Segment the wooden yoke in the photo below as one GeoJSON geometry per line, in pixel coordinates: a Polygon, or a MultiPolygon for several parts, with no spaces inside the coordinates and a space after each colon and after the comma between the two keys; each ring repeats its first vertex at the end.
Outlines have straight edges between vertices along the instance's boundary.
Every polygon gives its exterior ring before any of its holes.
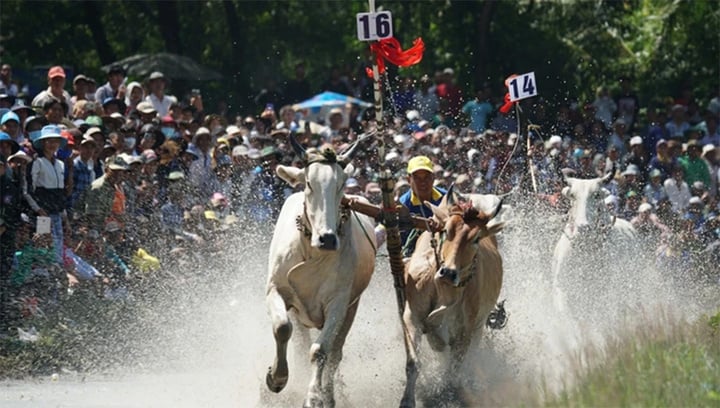
{"type": "MultiPolygon", "coordinates": [[[[363,202],[344,196],[341,201],[341,205],[348,207],[350,209],[371,217],[376,220],[382,221],[383,210],[380,206],[363,202]]],[[[408,209],[404,206],[398,203],[397,208],[399,220],[399,225],[401,229],[416,229],[427,230],[428,223],[426,218],[410,214],[408,209]]]]}

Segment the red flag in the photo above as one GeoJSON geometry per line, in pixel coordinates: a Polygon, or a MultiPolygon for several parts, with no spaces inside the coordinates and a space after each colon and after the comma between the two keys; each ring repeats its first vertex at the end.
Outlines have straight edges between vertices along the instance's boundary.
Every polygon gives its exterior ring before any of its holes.
{"type": "MultiPolygon", "coordinates": [[[[499,110],[503,115],[507,115],[514,105],[515,103],[510,100],[510,94],[506,93],[504,97],[504,103],[499,109],[499,110]]],[[[514,78],[518,76],[515,74],[511,74],[505,81],[505,86],[509,88],[509,82],[514,78]]]]}
{"type": "MultiPolygon", "coordinates": [[[[421,38],[415,39],[411,48],[403,51],[399,42],[393,37],[380,40],[371,44],[370,49],[375,54],[379,72],[381,74],[385,72],[385,64],[384,59],[395,65],[402,67],[407,67],[418,63],[421,61],[425,48],[424,43],[421,38]]],[[[372,69],[366,67],[366,72],[370,78],[373,76],[372,69]]]]}

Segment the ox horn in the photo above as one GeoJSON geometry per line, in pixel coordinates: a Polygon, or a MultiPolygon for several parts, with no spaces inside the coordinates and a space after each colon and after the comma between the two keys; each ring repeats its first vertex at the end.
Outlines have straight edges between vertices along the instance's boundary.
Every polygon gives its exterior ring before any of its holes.
{"type": "Polygon", "coordinates": [[[504,200],[504,197],[500,199],[500,201],[497,206],[493,213],[491,214],[489,219],[488,220],[488,221],[494,219],[499,213],[502,208],[504,200]]]}
{"type": "Polygon", "coordinates": [[[359,135],[354,143],[338,156],[338,161],[343,167],[349,163],[358,151],[357,149],[361,143],[368,139],[374,132],[371,132],[359,135]]]}
{"type": "Polygon", "coordinates": [[[447,205],[449,206],[456,205],[456,200],[454,190],[455,183],[453,182],[449,187],[446,194],[447,200],[447,205]]]}
{"type": "Polygon", "coordinates": [[[307,156],[305,148],[298,142],[293,131],[289,134],[289,138],[290,144],[294,150],[301,160],[306,160],[307,156]]]}

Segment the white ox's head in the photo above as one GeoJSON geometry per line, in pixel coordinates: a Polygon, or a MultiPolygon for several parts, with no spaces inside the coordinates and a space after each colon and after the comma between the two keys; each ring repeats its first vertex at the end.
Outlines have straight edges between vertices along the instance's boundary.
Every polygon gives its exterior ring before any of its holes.
{"type": "Polygon", "coordinates": [[[571,201],[571,205],[569,213],[568,225],[570,237],[581,236],[597,229],[606,228],[612,224],[612,218],[604,204],[604,200],[610,193],[607,189],[603,188],[603,184],[611,178],[612,172],[604,177],[591,179],[581,179],[566,177],[567,186],[562,191],[563,195],[571,201]]]}
{"type": "Polygon", "coordinates": [[[304,185],[304,216],[311,232],[311,247],[327,250],[335,250],[339,248],[338,228],[340,220],[340,203],[342,198],[345,181],[353,170],[352,164],[348,164],[356,150],[356,145],[344,154],[338,156],[330,146],[324,146],[319,149],[311,149],[305,150],[297,141],[291,134],[290,141],[293,148],[303,160],[306,165],[302,168],[279,165],[276,170],[278,176],[293,186],[304,185]]]}

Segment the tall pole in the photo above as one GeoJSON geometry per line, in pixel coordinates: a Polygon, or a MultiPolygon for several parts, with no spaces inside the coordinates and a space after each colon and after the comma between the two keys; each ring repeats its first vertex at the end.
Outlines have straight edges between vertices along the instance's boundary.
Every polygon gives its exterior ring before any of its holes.
{"type": "MultiPolygon", "coordinates": [[[[373,59],[372,63],[375,113],[377,134],[378,134],[378,161],[380,165],[380,174],[379,179],[382,191],[383,223],[386,229],[386,243],[396,296],[400,320],[404,330],[403,318],[405,302],[404,279],[405,266],[402,257],[402,242],[400,238],[398,211],[394,197],[395,180],[390,170],[385,167],[385,129],[383,117],[383,104],[380,75],[377,60],[373,59]]],[[[375,13],[375,0],[369,0],[369,13],[375,13]]]]}

